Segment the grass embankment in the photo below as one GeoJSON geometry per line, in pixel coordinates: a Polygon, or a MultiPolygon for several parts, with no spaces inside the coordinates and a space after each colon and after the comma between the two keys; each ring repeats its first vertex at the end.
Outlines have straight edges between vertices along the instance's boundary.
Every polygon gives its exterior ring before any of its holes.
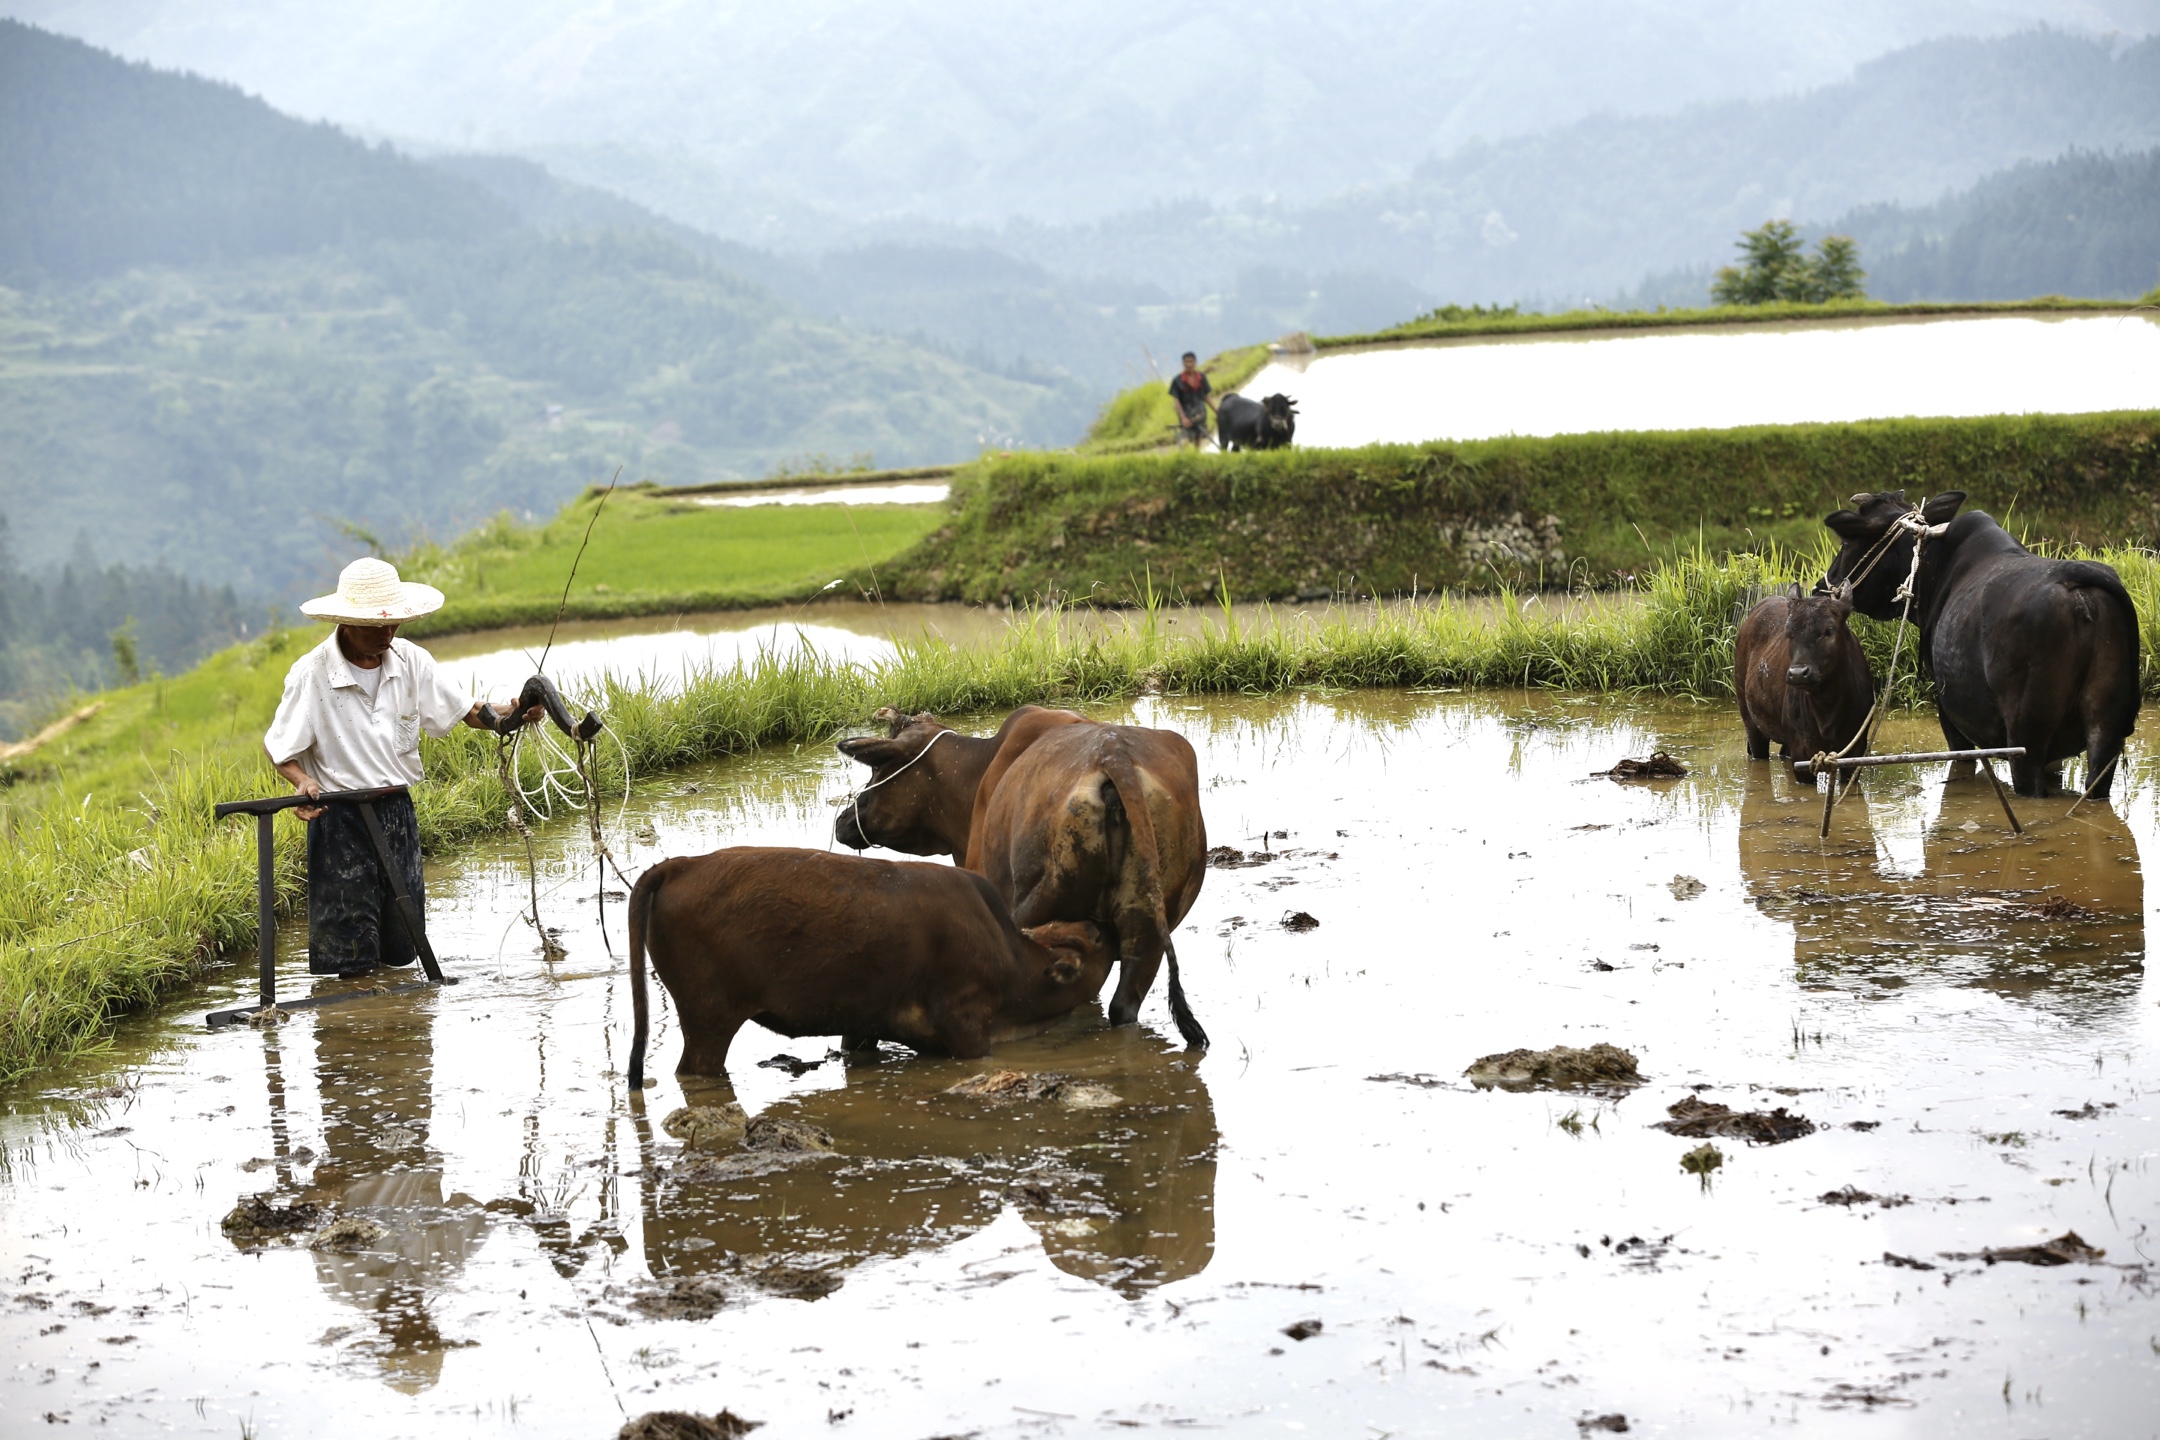
{"type": "MultiPolygon", "coordinates": [[[[943,507],[931,505],[716,505],[649,486],[622,487],[608,498],[569,594],[566,614],[589,619],[740,607],[799,599],[816,593],[834,579],[862,577],[920,539],[944,519],[943,507]]],[[[503,515],[448,546],[424,545],[394,558],[404,577],[442,587],[455,601],[405,633],[422,636],[549,621],[557,612],[575,558],[602,494],[589,490],[544,525],[524,526],[503,515]]]]}
{"type": "Polygon", "coordinates": [[[950,522],[880,570],[886,593],[912,599],[1023,600],[1052,594],[1105,603],[1133,603],[1148,585],[1176,596],[1205,596],[1219,581],[1242,600],[1328,593],[1389,594],[1440,588],[1618,583],[1677,553],[1811,547],[1823,532],[1819,519],[1859,491],[1906,488],[1916,495],[1957,487],[2014,530],[2085,546],[2152,543],[2160,533],[2160,411],[2066,416],[2015,416],[1604,434],[1221,455],[1032,453],[986,458],[956,475],[950,522]]]}
{"type": "MultiPolygon", "coordinates": [[[[1649,311],[1578,310],[1540,314],[1452,306],[1384,330],[1313,338],[1319,350],[1409,341],[1572,331],[1628,330],[1708,325],[1730,326],[1814,320],[1976,316],[2031,313],[2120,314],[2134,308],[2126,302],[2043,296],[2021,301],[1989,302],[1884,302],[1868,300],[1658,309],[1649,311]]],[[[2157,290],[2139,304],[2156,304],[2157,290]]]]}
{"type": "MultiPolygon", "coordinates": [[[[993,713],[1024,702],[1100,702],[1150,689],[1189,693],[1268,693],[1303,687],[1483,685],[1655,691],[1709,697],[1729,695],[1733,617],[1761,588],[1820,574],[1821,549],[1802,562],[1782,554],[1680,560],[1649,575],[1638,600],[1561,616],[1505,599],[1497,613],[1444,600],[1356,625],[1177,626],[1202,632],[1175,639],[1146,612],[1125,630],[1083,634],[1040,614],[995,649],[913,646],[891,664],[863,667],[801,654],[696,679],[674,696],[614,689],[599,699],[636,775],[769,743],[823,741],[885,704],[957,715],[993,713]]],[[[253,827],[210,820],[213,801],[280,790],[257,746],[291,659],[322,632],[292,630],[227,651],[188,675],[113,693],[105,710],[24,765],[1,818],[9,841],[0,860],[0,1080],[18,1076],[45,1059],[96,1045],[113,1015],[154,1002],[254,935],[253,827]]],[[[422,745],[430,781],[416,792],[423,843],[433,852],[504,825],[508,800],[498,780],[494,738],[463,730],[422,745]]],[[[2140,603],[2149,690],[2159,649],[2160,564],[2142,551],[2109,552],[2140,603]]],[[[290,902],[300,882],[302,827],[289,819],[278,826],[280,890],[290,902]]],[[[1888,658],[1888,627],[1864,626],[1879,671],[1888,658]]],[[[617,750],[601,747],[603,785],[624,783],[617,750]]]]}

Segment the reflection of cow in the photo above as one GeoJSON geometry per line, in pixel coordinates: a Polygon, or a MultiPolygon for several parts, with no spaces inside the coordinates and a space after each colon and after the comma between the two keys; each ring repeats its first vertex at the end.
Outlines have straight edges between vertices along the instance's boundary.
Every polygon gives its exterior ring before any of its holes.
{"type": "Polygon", "coordinates": [[[1866,753],[1865,738],[1859,738],[1874,698],[1867,657],[1846,623],[1852,608],[1845,600],[1824,596],[1799,598],[1777,595],[1763,599],[1743,618],[1735,639],[1735,685],[1750,758],[1765,760],[1774,741],[1793,765],[1823,752],[1866,753]]]}
{"type": "Polygon", "coordinates": [[[906,718],[885,710],[891,733],[840,741],[840,751],[870,767],[873,776],[835,822],[835,839],[854,849],[880,844],[912,854],[945,854],[984,874],[1007,900],[1019,925],[1091,920],[1115,930],[1122,969],[1109,1017],[1120,1026],[1134,1021],[1166,954],[1169,960],[1171,1012],[1189,1045],[1207,1044],[1184,996],[1171,932],[1196,899],[1204,879],[1206,839],[1198,798],[1197,759],[1189,743],[1171,731],[1095,723],[1071,712],[1024,707],[1010,715],[995,736],[977,740],[951,731],[927,713],[906,718]]]}
{"type": "Polygon", "coordinates": [[[998,1040],[1038,1030],[1099,993],[1113,958],[1098,927],[1083,921],[1016,928],[999,894],[978,874],[947,867],[862,859],[803,849],[741,847],[661,861],[641,874],[628,903],[634,1029],[627,1077],[633,1091],[642,1087],[647,1026],[646,955],[676,1004],[684,1040],[678,1074],[720,1076],[735,1032],[751,1019],[785,1036],[840,1035],[848,1049],[873,1048],[880,1039],[961,1057],[981,1057],[998,1040]]]}
{"type": "Polygon", "coordinates": [[[1223,450],[1264,450],[1288,447],[1294,438],[1296,409],[1289,396],[1277,393],[1257,402],[1243,395],[1233,394],[1224,397],[1218,408],[1218,445],[1223,450]]]}
{"type": "MultiPolygon", "coordinates": [[[[2102,564],[2033,555],[1983,512],[1956,514],[1966,495],[1956,490],[1929,498],[1916,516],[1901,491],[1852,497],[1854,507],[1825,517],[1843,543],[1826,576],[1826,585],[1851,584],[1853,608],[1880,620],[1895,619],[1905,608],[1897,595],[1911,571],[1917,528],[1928,529],[1912,600],[1912,617],[1920,625],[1920,657],[1932,672],[1942,732],[1949,748],[2024,746],[2027,753],[2009,764],[2017,794],[2036,797],[2059,789],[2061,761],[2084,752],[2091,795],[2109,796],[2115,765],[2138,711],[2140,652],[2136,611],[2115,570],[2102,564]]],[[[1956,763],[1969,776],[1971,761],[1956,763]]]]}
{"type": "Polygon", "coordinates": [[[1109,1088],[1118,1103],[1100,1108],[1072,1108],[1051,1100],[1004,1106],[940,1092],[980,1067],[939,1061],[848,1068],[845,1087],[789,1097],[763,1111],[763,1116],[811,1123],[831,1133],[838,1156],[755,1173],[702,1175],[696,1160],[671,1170],[648,1153],[643,1174],[666,1177],[648,1185],[643,1197],[643,1254],[658,1277],[742,1277],[746,1287],[807,1267],[826,1271],[824,1285],[778,1287],[795,1293],[820,1294],[839,1270],[940,1247],[977,1232],[1011,1209],[1034,1230],[1056,1267],[1131,1296],[1204,1272],[1213,1256],[1217,1125],[1201,1075],[1143,1032],[1075,1023],[1001,1053],[999,1063],[1069,1076],[1109,1088]]]}
{"type": "Polygon", "coordinates": [[[1739,866],[1751,900],[1766,916],[1792,926],[1796,972],[1808,984],[1948,982],[1973,986],[2059,1008],[2090,1010],[2096,997],[2118,1002],[2134,996],[2141,981],[2144,942],[2142,874],[2134,835],[2109,807],[2088,803],[2075,814],[2023,814],[2025,835],[2010,834],[1991,789],[1978,778],[1925,789],[1910,799],[1938,811],[1926,820],[1919,853],[1897,856],[1901,799],[1886,776],[1872,798],[1856,790],[1840,803],[1830,842],[1818,839],[1822,796],[1791,783],[1783,772],[1753,768],[1744,781],[1739,828],[1739,866]]]}

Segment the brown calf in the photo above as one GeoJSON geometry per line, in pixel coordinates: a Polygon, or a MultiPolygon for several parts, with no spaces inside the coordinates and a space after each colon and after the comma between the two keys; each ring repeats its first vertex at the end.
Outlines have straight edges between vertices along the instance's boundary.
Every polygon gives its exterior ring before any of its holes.
{"type": "MultiPolygon", "coordinates": [[[[1793,766],[1822,752],[1838,753],[1860,733],[1873,702],[1872,677],[1864,651],[1847,624],[1852,607],[1846,600],[1831,596],[1771,596],[1756,604],[1742,620],[1735,642],[1736,694],[1751,759],[1766,759],[1773,741],[1793,766]]],[[[1850,753],[1866,754],[1864,736],[1850,753]]]]}
{"type": "Polygon", "coordinates": [[[785,1036],[840,1034],[845,1049],[868,1049],[881,1039],[965,1058],[983,1057],[996,1041],[1039,1030],[1100,992],[1115,954],[1093,924],[1060,923],[1019,930],[995,890],[978,874],[945,866],[872,860],[803,849],[741,847],[659,862],[641,875],[629,901],[634,1030],[629,1065],[630,1086],[641,1089],[647,1030],[646,955],[677,1006],[684,1035],[678,1074],[720,1076],[734,1035],[750,1019],[785,1036]]]}

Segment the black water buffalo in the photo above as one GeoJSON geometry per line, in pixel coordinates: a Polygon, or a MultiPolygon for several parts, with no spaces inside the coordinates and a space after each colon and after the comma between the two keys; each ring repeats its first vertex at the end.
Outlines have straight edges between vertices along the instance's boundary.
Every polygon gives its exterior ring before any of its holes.
{"type": "MultiPolygon", "coordinates": [[[[1854,496],[1853,507],[1825,518],[1843,543],[1822,584],[1833,589],[1849,586],[1853,608],[1880,620],[1893,620],[1904,607],[1896,594],[1911,571],[1916,536],[1926,528],[1910,613],[1919,626],[1919,655],[1934,679],[1940,723],[1950,749],[2024,746],[2027,753],[2010,764],[2017,793],[2037,797],[2059,789],[2062,760],[2085,754],[2088,793],[2104,798],[2139,705],[2139,638],[2135,608],[2116,571],[2102,564],[2033,555],[1984,512],[1957,513],[1966,494],[1951,490],[1913,507],[1900,491],[1854,496]]],[[[1956,762],[1952,778],[1973,773],[1972,762],[1956,762]]]]}
{"type": "Polygon", "coordinates": [[[1291,397],[1278,393],[1257,402],[1243,395],[1233,394],[1224,397],[1218,407],[1218,446],[1224,450],[1263,450],[1288,447],[1294,437],[1296,409],[1291,397]]]}
{"type": "MultiPolygon", "coordinates": [[[[1773,741],[1794,766],[1820,752],[1839,752],[1859,734],[1873,702],[1872,679],[1866,656],[1847,623],[1852,607],[1846,600],[1832,596],[1792,597],[1774,594],[1753,607],[1740,624],[1735,643],[1736,696],[1751,759],[1766,759],[1773,741]]],[[[1864,739],[1848,753],[1866,754],[1864,739]]]]}
{"type": "Polygon", "coordinates": [[[648,1027],[645,957],[675,1001],[684,1042],[677,1074],[720,1076],[735,1032],[752,1019],[784,1036],[840,1035],[845,1049],[861,1050],[883,1039],[963,1058],[981,1057],[996,1041],[1038,1031],[1098,994],[1116,957],[1103,932],[1092,923],[1048,923],[1020,930],[996,890],[978,874],[946,866],[845,857],[806,849],[739,847],[661,861],[640,875],[629,900],[633,1035],[627,1075],[632,1089],[641,1088],[648,1027]]]}

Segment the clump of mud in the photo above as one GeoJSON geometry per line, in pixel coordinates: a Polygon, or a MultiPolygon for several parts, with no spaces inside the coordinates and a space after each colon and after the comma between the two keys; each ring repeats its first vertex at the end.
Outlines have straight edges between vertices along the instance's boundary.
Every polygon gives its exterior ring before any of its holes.
{"type": "Polygon", "coordinates": [[[739,1440],[764,1423],[742,1418],[725,1409],[712,1416],[701,1416],[694,1413],[671,1411],[649,1412],[626,1423],[618,1433],[618,1440],[739,1440]]]}
{"type": "Polygon", "coordinates": [[[822,1128],[797,1120],[762,1115],[737,1126],[726,1121],[743,1113],[740,1107],[731,1103],[723,1107],[700,1107],[710,1116],[721,1116],[721,1120],[684,1120],[680,1127],[672,1126],[677,1116],[696,1113],[679,1111],[669,1117],[668,1126],[698,1138],[673,1168],[674,1178],[687,1183],[709,1183],[754,1177],[813,1160],[832,1157],[837,1152],[832,1134],[822,1128]],[[739,1147],[731,1153],[714,1153],[730,1143],[739,1147]]]}
{"type": "Polygon", "coordinates": [[[1302,911],[1287,912],[1280,921],[1282,928],[1295,932],[1305,932],[1318,928],[1320,922],[1310,913],[1302,911]]]}
{"type": "Polygon", "coordinates": [[[762,1151],[804,1154],[831,1154],[836,1149],[832,1135],[820,1127],[801,1121],[765,1116],[761,1116],[747,1124],[742,1140],[745,1149],[762,1151]]]}
{"type": "Polygon", "coordinates": [[[1815,1132],[1815,1124],[1803,1116],[1791,1114],[1782,1106],[1767,1112],[1738,1112],[1720,1103],[1704,1101],[1691,1094],[1667,1108],[1671,1118],[1654,1126],[1687,1138],[1719,1137],[1740,1139],[1750,1144],[1768,1145],[1786,1142],[1815,1132]]]}
{"type": "Polygon", "coordinates": [[[1875,1205],[1885,1209],[1911,1204],[1911,1198],[1907,1195],[1873,1194],[1848,1185],[1840,1189],[1827,1192],[1818,1197],[1820,1203],[1850,1208],[1860,1206],[1875,1205]]]}
{"type": "Polygon", "coordinates": [[[1463,1074],[1481,1089],[1499,1088],[1518,1091],[1544,1088],[1619,1089],[1644,1083],[1633,1054],[1610,1043],[1598,1042],[1586,1048],[1559,1046],[1539,1051],[1521,1049],[1485,1056],[1468,1067],[1463,1074]]]}
{"type": "Polygon", "coordinates": [[[1217,845],[1206,852],[1206,861],[1209,868],[1229,869],[1248,868],[1268,863],[1276,857],[1272,852],[1264,851],[1248,852],[1226,845],[1217,845]]]}
{"type": "Polygon", "coordinates": [[[662,1132],[692,1149],[718,1150],[732,1147],[744,1141],[749,1123],[746,1112],[736,1102],[726,1102],[717,1106],[696,1106],[677,1108],[662,1121],[662,1132]]]}
{"type": "Polygon", "coordinates": [[[334,1252],[350,1252],[362,1249],[381,1239],[387,1232],[381,1224],[361,1216],[346,1215],[338,1217],[309,1237],[308,1246],[312,1250],[334,1252]]]}
{"type": "Polygon", "coordinates": [[[842,1287],[842,1277],[832,1271],[784,1264],[774,1264],[751,1272],[750,1279],[761,1290],[784,1297],[812,1301],[823,1298],[842,1287]]]}
{"type": "Polygon", "coordinates": [[[703,1321],[715,1315],[725,1306],[727,1291],[719,1281],[708,1277],[676,1277],[656,1284],[630,1298],[629,1308],[651,1319],[703,1321]]]}
{"type": "Polygon", "coordinates": [[[1689,772],[1684,765],[1665,752],[1657,751],[1645,760],[1623,758],[1608,770],[1591,773],[1617,780],[1659,779],[1685,778],[1689,772]]]}
{"type": "Polygon", "coordinates": [[[2003,1262],[2013,1262],[2044,1266],[2057,1266],[2074,1263],[2097,1263],[2107,1253],[2086,1243],[2073,1231],[2067,1231],[2062,1235],[2035,1245],[1984,1249],[1978,1252],[1946,1252],[1944,1258],[1959,1260],[1980,1259],[1991,1265],[2003,1262]]]}
{"type": "Polygon", "coordinates": [[[2060,895],[2029,905],[2028,911],[2035,918],[2056,921],[2066,921],[2080,923],[2090,923],[2100,921],[2103,916],[2060,895]]]}
{"type": "Polygon", "coordinates": [[[943,1093],[949,1096],[979,1099],[995,1104],[1014,1104],[1052,1100],[1073,1109],[1110,1108],[1122,1103],[1116,1093],[1101,1085],[1053,1073],[1034,1074],[1017,1070],[1000,1070],[976,1075],[951,1086],[943,1093]]]}
{"type": "Polygon", "coordinates": [[[236,1241],[267,1239],[315,1229],[322,1219],[323,1207],[312,1202],[297,1201],[289,1206],[277,1206],[267,1193],[244,1197],[221,1221],[221,1230],[236,1241]]]}

